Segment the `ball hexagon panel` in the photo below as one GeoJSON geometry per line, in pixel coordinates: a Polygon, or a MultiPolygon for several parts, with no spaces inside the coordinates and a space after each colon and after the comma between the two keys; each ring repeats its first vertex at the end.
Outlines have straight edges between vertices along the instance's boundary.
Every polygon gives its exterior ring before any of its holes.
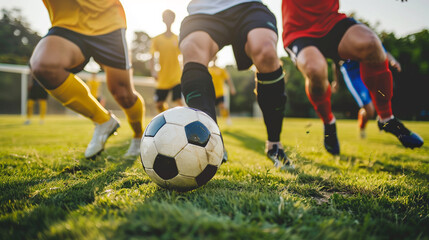
{"type": "Polygon", "coordinates": [[[158,153],[154,142],[154,138],[152,137],[143,137],[140,148],[141,152],[141,160],[144,168],[153,168],[153,163],[158,153]]]}
{"type": "Polygon", "coordinates": [[[149,177],[158,185],[162,187],[167,187],[166,181],[159,177],[153,169],[146,169],[146,172],[149,177]]]}
{"type": "Polygon", "coordinates": [[[200,185],[198,185],[195,178],[193,177],[184,176],[180,174],[173,178],[174,179],[168,180],[166,181],[167,187],[170,188],[175,189],[179,191],[188,191],[196,188],[200,185]]]}
{"type": "Polygon", "coordinates": [[[185,132],[189,143],[203,147],[205,147],[210,138],[211,134],[209,130],[204,124],[199,121],[195,121],[195,122],[190,123],[185,126],[185,132]]]}
{"type": "Polygon", "coordinates": [[[220,166],[223,156],[223,150],[224,152],[222,140],[220,136],[213,134],[212,134],[210,139],[205,148],[207,153],[208,159],[208,163],[215,166],[220,166]]]}
{"type": "Polygon", "coordinates": [[[156,149],[157,149],[159,154],[161,154],[165,156],[174,157],[179,151],[185,147],[188,142],[184,128],[181,126],[166,123],[163,127],[162,127],[154,137],[156,149]]]}
{"type": "Polygon", "coordinates": [[[206,167],[208,163],[207,160],[206,150],[205,148],[190,144],[189,144],[183,149],[175,157],[179,173],[179,174],[191,177],[195,177],[199,175],[206,167]]]}
{"type": "Polygon", "coordinates": [[[198,118],[196,110],[190,108],[184,107],[175,107],[164,112],[164,116],[167,123],[175,124],[179,125],[184,126],[190,123],[198,120],[198,118]]]}
{"type": "Polygon", "coordinates": [[[152,137],[156,135],[159,130],[166,122],[166,121],[163,115],[161,113],[151,120],[151,121],[146,128],[143,136],[148,136],[152,137]]]}
{"type": "Polygon", "coordinates": [[[210,132],[215,134],[220,135],[220,131],[218,126],[214,120],[209,116],[203,112],[201,111],[197,111],[198,115],[198,119],[210,130],[210,132]]]}
{"type": "Polygon", "coordinates": [[[165,156],[160,154],[158,154],[155,159],[153,166],[153,169],[157,174],[160,177],[164,180],[166,180],[174,178],[178,174],[178,170],[175,159],[172,157],[165,156]]]}
{"type": "Polygon", "coordinates": [[[215,174],[218,168],[219,167],[215,166],[208,164],[206,167],[195,179],[199,187],[200,186],[201,186],[208,182],[215,174]]]}

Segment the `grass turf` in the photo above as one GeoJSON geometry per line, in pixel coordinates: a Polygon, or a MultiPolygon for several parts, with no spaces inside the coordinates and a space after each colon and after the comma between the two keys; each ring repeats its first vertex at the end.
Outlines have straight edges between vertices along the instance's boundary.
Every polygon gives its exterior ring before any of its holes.
{"type": "MultiPolygon", "coordinates": [[[[297,168],[284,172],[274,169],[264,153],[265,129],[261,119],[235,118],[231,127],[220,123],[230,160],[220,168],[215,176],[208,184],[191,192],[181,193],[162,189],[152,182],[144,172],[139,159],[126,159],[122,157],[128,147],[131,131],[124,119],[118,135],[110,138],[106,146],[106,151],[95,160],[84,160],[83,153],[91,137],[93,127],[87,119],[61,116],[48,117],[44,124],[22,125],[23,119],[16,116],[0,116],[0,239],[429,239],[429,148],[427,143],[422,148],[412,150],[403,148],[397,139],[385,133],[379,133],[373,120],[369,123],[366,140],[359,140],[356,121],[339,120],[337,124],[342,154],[338,157],[333,157],[324,151],[322,140],[322,123],[317,119],[285,119],[283,132],[281,137],[288,155],[297,168]]],[[[429,141],[429,122],[406,122],[407,126],[429,141]]]]}

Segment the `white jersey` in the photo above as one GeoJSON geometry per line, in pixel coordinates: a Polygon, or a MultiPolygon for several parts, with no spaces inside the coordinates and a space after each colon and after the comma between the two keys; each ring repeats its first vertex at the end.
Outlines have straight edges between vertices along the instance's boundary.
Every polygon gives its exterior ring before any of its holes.
{"type": "Polygon", "coordinates": [[[239,4],[249,2],[263,2],[260,0],[191,0],[191,2],[189,3],[187,8],[189,15],[198,14],[207,14],[212,15],[232,7],[239,4]]]}

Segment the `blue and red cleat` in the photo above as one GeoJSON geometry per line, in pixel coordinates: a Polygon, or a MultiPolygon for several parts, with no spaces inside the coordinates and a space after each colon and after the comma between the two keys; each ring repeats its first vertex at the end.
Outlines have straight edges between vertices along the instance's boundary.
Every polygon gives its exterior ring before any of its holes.
{"type": "Polygon", "coordinates": [[[381,123],[380,121],[377,122],[380,130],[391,133],[397,137],[404,147],[413,149],[413,148],[422,146],[424,142],[422,138],[418,135],[417,134],[412,132],[405,127],[397,118],[393,118],[391,119],[385,123],[381,123]]]}

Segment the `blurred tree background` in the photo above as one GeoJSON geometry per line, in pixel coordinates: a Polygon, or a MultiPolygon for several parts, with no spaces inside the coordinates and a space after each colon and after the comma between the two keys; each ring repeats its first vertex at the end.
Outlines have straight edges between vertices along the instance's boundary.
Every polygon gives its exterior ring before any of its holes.
{"type": "MultiPolygon", "coordinates": [[[[394,33],[378,30],[379,23],[372,25],[364,20],[359,19],[377,32],[385,47],[402,65],[402,73],[393,72],[394,80],[394,96],[392,102],[395,115],[401,119],[412,120],[429,120],[429,30],[425,29],[419,32],[398,38],[394,33]]],[[[19,9],[1,9],[2,17],[0,21],[0,63],[4,63],[26,65],[34,48],[41,37],[31,29],[19,9]]],[[[288,57],[281,58],[286,75],[286,90],[288,97],[285,116],[290,117],[317,117],[305,94],[303,77],[288,57]]],[[[256,99],[254,92],[255,82],[254,71],[237,71],[234,65],[226,67],[235,85],[238,94],[231,96],[230,106],[232,114],[250,116],[254,114],[254,106],[256,99]]],[[[148,61],[150,57],[149,51],[150,45],[150,36],[143,31],[135,32],[130,46],[134,75],[143,76],[150,76],[148,61]]],[[[16,74],[0,73],[0,113],[19,113],[19,110],[14,112],[9,109],[19,109],[19,102],[20,97],[19,78],[16,74]]],[[[332,97],[332,108],[338,118],[355,118],[358,110],[358,106],[348,91],[343,81],[339,81],[339,90],[332,97]]],[[[332,73],[329,68],[329,79],[332,80],[332,73]]]]}

